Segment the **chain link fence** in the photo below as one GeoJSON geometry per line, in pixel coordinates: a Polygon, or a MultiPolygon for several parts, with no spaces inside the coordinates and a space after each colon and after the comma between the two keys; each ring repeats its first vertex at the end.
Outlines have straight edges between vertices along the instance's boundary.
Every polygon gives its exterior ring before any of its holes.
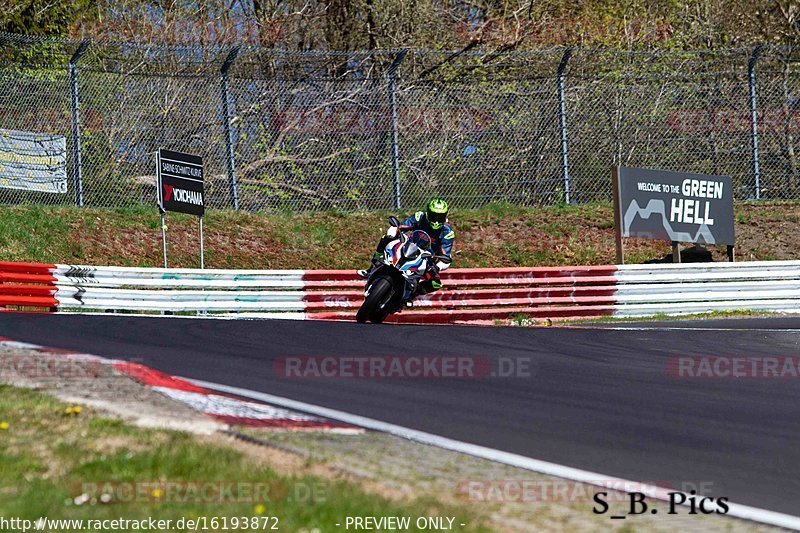
{"type": "Polygon", "coordinates": [[[738,199],[800,199],[797,156],[800,121],[800,54],[796,49],[771,47],[710,51],[643,52],[576,48],[517,52],[491,51],[432,52],[428,51],[290,52],[270,49],[143,45],[47,40],[0,33],[0,129],[64,135],[67,140],[68,192],[56,194],[0,188],[0,203],[33,203],[111,207],[155,204],[155,154],[159,147],[201,155],[205,160],[207,201],[213,208],[314,210],[415,208],[436,193],[460,208],[502,201],[532,206],[610,200],[612,164],[733,175],[738,199]]]}

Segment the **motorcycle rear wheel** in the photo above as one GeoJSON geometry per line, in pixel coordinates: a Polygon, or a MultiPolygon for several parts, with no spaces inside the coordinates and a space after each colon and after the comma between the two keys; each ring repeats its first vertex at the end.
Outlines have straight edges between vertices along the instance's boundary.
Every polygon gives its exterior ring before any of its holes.
{"type": "Polygon", "coordinates": [[[380,278],[374,282],[370,290],[369,294],[365,299],[358,311],[356,317],[357,322],[363,323],[369,320],[375,323],[382,323],[388,314],[381,306],[381,304],[387,305],[391,295],[392,285],[386,278],[380,278]]]}

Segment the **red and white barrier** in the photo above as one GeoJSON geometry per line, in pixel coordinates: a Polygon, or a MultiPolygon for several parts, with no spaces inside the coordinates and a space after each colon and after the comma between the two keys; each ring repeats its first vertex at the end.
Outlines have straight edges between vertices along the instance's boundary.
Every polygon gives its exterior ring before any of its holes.
{"type": "MultiPolygon", "coordinates": [[[[800,261],[608,266],[477,269],[450,269],[442,274],[443,290],[416,299],[414,309],[391,316],[388,322],[415,323],[491,323],[519,317],[559,320],[607,316],[632,317],[659,314],[680,314],[737,309],[789,312],[797,310],[800,303],[800,261]]],[[[74,266],[68,265],[0,262],[0,306],[9,309],[33,309],[53,311],[72,311],[203,312],[292,319],[351,320],[363,300],[363,281],[350,270],[217,270],[74,266]]]]}

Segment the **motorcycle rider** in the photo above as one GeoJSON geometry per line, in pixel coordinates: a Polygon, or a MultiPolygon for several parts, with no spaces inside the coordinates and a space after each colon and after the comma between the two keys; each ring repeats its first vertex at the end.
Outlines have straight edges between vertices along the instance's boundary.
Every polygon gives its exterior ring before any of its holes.
{"type": "MultiPolygon", "coordinates": [[[[388,227],[386,234],[379,243],[373,258],[371,268],[358,271],[359,276],[365,279],[369,278],[371,272],[381,264],[380,260],[388,243],[397,238],[398,231],[408,231],[421,230],[426,232],[431,238],[431,251],[435,254],[450,258],[455,235],[447,220],[448,210],[448,203],[440,198],[434,198],[428,204],[425,211],[419,211],[411,215],[398,227],[388,227]]],[[[424,277],[420,282],[417,289],[416,295],[426,294],[437,290],[443,287],[438,273],[450,267],[450,262],[440,260],[435,263],[431,263],[424,277]]]]}

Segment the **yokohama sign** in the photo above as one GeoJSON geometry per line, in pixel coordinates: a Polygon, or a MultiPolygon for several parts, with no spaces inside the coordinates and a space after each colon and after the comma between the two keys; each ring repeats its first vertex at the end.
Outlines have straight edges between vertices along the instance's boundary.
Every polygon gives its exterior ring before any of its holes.
{"type": "Polygon", "coordinates": [[[198,156],[160,149],[158,153],[157,162],[159,193],[159,205],[163,211],[173,211],[203,216],[204,212],[204,179],[202,158],[198,156]]]}
{"type": "MultiPolygon", "coordinates": [[[[298,107],[279,111],[273,114],[272,125],[274,129],[292,132],[316,134],[334,133],[367,134],[391,131],[392,114],[390,107],[368,108],[331,108],[327,107],[307,109],[298,107]]],[[[482,131],[487,128],[492,121],[490,114],[485,111],[473,108],[398,108],[398,124],[401,131],[413,133],[440,132],[459,132],[482,131]]]]}

